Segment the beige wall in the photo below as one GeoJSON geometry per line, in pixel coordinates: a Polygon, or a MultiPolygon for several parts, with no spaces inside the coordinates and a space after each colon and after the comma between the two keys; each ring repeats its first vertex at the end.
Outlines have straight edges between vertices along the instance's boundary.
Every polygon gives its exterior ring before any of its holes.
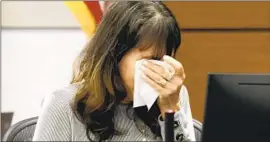
{"type": "Polygon", "coordinates": [[[4,27],[1,32],[1,52],[2,80],[1,98],[2,102],[1,107],[1,112],[14,112],[12,124],[25,119],[39,115],[42,100],[45,96],[50,94],[56,90],[67,86],[70,80],[73,61],[86,42],[86,36],[81,29],[76,19],[62,1],[2,1],[2,13],[2,24],[4,27]],[[46,28],[46,30],[40,30],[40,28],[46,28]],[[18,29],[8,29],[10,28],[20,28],[18,29]]]}
{"type": "Polygon", "coordinates": [[[65,6],[63,1],[2,1],[2,25],[4,28],[7,27],[22,27],[20,28],[27,27],[35,27],[40,28],[38,27],[55,28],[61,27],[64,28],[75,28],[73,27],[79,28],[80,26],[75,17],[67,7],[65,6]]]}

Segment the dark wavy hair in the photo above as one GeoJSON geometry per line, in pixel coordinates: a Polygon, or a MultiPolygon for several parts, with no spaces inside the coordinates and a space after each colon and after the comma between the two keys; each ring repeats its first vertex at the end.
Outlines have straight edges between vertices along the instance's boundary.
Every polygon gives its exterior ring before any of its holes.
{"type": "MultiPolygon", "coordinates": [[[[180,31],[176,20],[172,13],[162,2],[140,1],[135,2],[127,1],[122,1],[120,2],[114,2],[104,16],[95,34],[91,40],[82,51],[76,60],[74,66],[73,78],[70,84],[77,83],[81,83],[81,85],[77,91],[73,105],[73,109],[76,115],[85,125],[88,139],[91,140],[89,134],[91,132],[98,136],[100,141],[108,139],[119,132],[114,126],[114,111],[116,107],[126,96],[125,90],[121,89],[123,86],[118,67],[120,61],[127,51],[138,46],[144,46],[146,50],[149,47],[155,47],[155,56],[160,59],[164,53],[171,55],[175,53],[181,42],[180,31]]],[[[135,109],[135,113],[147,124],[156,135],[160,135],[158,124],[156,120],[160,113],[156,103],[155,106],[148,112],[145,107],[135,109]]]]}

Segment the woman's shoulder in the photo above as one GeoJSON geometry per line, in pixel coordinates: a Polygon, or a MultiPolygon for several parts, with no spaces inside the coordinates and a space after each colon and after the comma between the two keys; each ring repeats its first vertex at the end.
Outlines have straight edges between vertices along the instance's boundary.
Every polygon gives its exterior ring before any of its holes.
{"type": "Polygon", "coordinates": [[[61,88],[54,91],[51,95],[56,98],[58,98],[63,101],[70,101],[75,97],[76,93],[77,90],[79,86],[76,84],[71,84],[66,87],[61,88]]]}
{"type": "Polygon", "coordinates": [[[46,96],[42,105],[42,108],[40,112],[38,121],[36,127],[35,134],[33,140],[44,141],[48,141],[63,140],[67,141],[70,140],[72,131],[71,130],[72,121],[73,117],[73,113],[71,105],[72,99],[73,101],[73,96],[75,96],[77,86],[75,85],[69,85],[69,86],[55,91],[46,96]]]}
{"type": "Polygon", "coordinates": [[[42,104],[42,108],[50,107],[56,109],[60,110],[62,109],[66,111],[71,112],[71,106],[73,102],[74,98],[76,94],[77,88],[78,90],[78,85],[76,84],[72,84],[70,85],[56,90],[51,93],[44,98],[44,103],[42,104]]]}

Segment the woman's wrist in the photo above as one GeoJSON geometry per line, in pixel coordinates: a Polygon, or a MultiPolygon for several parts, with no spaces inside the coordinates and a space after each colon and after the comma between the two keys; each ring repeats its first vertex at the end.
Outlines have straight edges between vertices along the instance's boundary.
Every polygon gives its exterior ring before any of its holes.
{"type": "Polygon", "coordinates": [[[181,107],[180,106],[180,102],[174,105],[171,105],[166,107],[164,106],[165,107],[160,106],[160,110],[161,114],[163,120],[165,120],[165,115],[166,111],[171,110],[175,112],[179,111],[181,107]]]}

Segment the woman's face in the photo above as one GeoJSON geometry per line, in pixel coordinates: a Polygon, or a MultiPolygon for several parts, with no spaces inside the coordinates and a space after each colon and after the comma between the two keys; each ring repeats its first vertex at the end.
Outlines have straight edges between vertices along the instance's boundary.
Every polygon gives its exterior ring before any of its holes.
{"type": "Polygon", "coordinates": [[[142,59],[152,59],[154,55],[154,48],[151,47],[143,50],[139,50],[141,49],[140,47],[136,47],[136,48],[131,49],[124,55],[119,64],[119,67],[120,75],[127,93],[127,98],[124,100],[127,101],[133,101],[134,79],[136,61],[138,61],[142,59]]]}

